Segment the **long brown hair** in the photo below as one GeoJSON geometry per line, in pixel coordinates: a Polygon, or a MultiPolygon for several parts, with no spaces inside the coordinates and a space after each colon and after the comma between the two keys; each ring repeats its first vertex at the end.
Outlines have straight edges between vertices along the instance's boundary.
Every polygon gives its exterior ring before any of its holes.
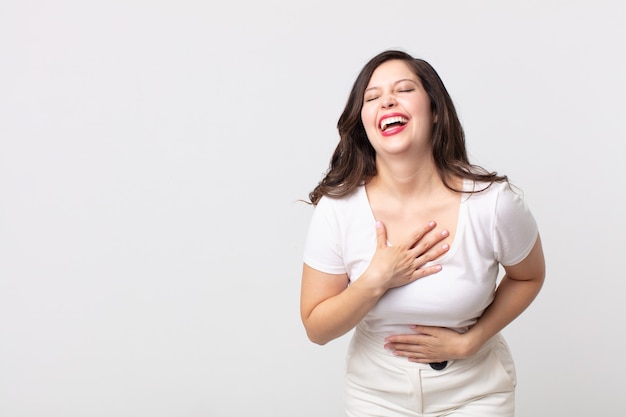
{"type": "Polygon", "coordinates": [[[464,131],[458,118],[452,99],[435,69],[426,61],[414,58],[405,52],[397,50],[387,50],[375,56],[364,66],[353,85],[346,104],[337,124],[340,140],[331,158],[329,168],[323,178],[309,194],[310,202],[315,206],[323,195],[336,198],[350,195],[359,185],[366,183],[376,175],[376,154],[367,137],[361,118],[361,111],[363,104],[365,90],[374,71],[383,63],[390,60],[400,60],[406,63],[420,80],[429,97],[433,114],[437,115],[437,121],[433,127],[432,144],[433,157],[439,174],[445,186],[453,191],[462,192],[451,185],[452,180],[455,176],[476,181],[491,183],[498,181],[506,181],[507,177],[470,163],[466,151],[464,131]]]}

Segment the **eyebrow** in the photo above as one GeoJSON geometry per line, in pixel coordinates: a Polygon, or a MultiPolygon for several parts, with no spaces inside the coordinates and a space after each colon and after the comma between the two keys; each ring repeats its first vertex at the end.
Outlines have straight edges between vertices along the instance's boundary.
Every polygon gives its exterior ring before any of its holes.
{"type": "MultiPolygon", "coordinates": [[[[406,79],[401,79],[394,82],[393,84],[394,86],[400,83],[405,81],[409,81],[417,85],[418,85],[415,80],[411,79],[408,79],[404,78],[406,79]]],[[[368,91],[376,89],[380,89],[382,87],[375,86],[364,89],[364,92],[368,92],[368,91]]]]}

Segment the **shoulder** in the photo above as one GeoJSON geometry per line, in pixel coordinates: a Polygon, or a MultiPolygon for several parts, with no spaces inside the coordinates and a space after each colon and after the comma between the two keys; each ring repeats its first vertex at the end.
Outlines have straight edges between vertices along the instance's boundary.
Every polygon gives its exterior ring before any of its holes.
{"type": "Polygon", "coordinates": [[[468,201],[483,201],[481,202],[497,205],[504,203],[516,201],[523,201],[523,194],[522,190],[516,187],[507,181],[503,181],[490,183],[484,182],[477,182],[469,180],[464,182],[464,189],[468,201]]]}
{"type": "Polygon", "coordinates": [[[496,208],[497,212],[505,215],[509,214],[514,216],[531,214],[524,199],[523,191],[519,188],[507,181],[492,184],[494,188],[493,193],[496,194],[496,208]]]}
{"type": "Polygon", "coordinates": [[[489,223],[494,227],[506,225],[512,226],[510,222],[533,223],[532,215],[524,199],[522,190],[507,181],[488,183],[481,183],[469,181],[466,185],[467,198],[465,200],[468,208],[474,217],[480,218],[489,223]]]}
{"type": "Polygon", "coordinates": [[[493,212],[497,203],[498,198],[501,193],[505,192],[504,189],[509,185],[496,182],[492,183],[475,181],[469,180],[465,180],[463,184],[463,189],[465,193],[462,201],[470,207],[480,208],[482,211],[493,212]]]}
{"type": "Polygon", "coordinates": [[[364,186],[359,186],[349,195],[341,197],[322,196],[318,202],[315,209],[316,211],[331,212],[335,212],[339,213],[354,210],[357,206],[358,208],[365,197],[366,199],[364,186]]]}
{"type": "Polygon", "coordinates": [[[482,181],[474,181],[467,179],[463,183],[463,189],[466,193],[474,195],[484,195],[495,196],[500,193],[505,192],[514,192],[513,186],[507,181],[499,181],[490,183],[482,181]]]}

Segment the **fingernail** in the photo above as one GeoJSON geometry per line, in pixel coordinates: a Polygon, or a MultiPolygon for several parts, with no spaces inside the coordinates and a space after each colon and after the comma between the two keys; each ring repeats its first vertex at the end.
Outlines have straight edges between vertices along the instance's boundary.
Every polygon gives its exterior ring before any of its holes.
{"type": "Polygon", "coordinates": [[[446,230],[443,230],[441,233],[442,236],[446,236],[450,233],[446,230]]]}
{"type": "Polygon", "coordinates": [[[449,249],[449,245],[447,244],[443,244],[442,247],[443,250],[447,250],[449,249]]]}

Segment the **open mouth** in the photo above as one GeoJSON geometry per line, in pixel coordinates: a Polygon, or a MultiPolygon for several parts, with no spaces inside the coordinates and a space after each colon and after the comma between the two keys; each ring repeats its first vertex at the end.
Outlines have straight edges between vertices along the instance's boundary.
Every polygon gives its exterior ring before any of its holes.
{"type": "Polygon", "coordinates": [[[400,116],[396,116],[394,117],[390,117],[385,119],[380,122],[380,127],[381,131],[385,131],[392,128],[402,126],[408,123],[408,119],[405,118],[400,116]]]}

